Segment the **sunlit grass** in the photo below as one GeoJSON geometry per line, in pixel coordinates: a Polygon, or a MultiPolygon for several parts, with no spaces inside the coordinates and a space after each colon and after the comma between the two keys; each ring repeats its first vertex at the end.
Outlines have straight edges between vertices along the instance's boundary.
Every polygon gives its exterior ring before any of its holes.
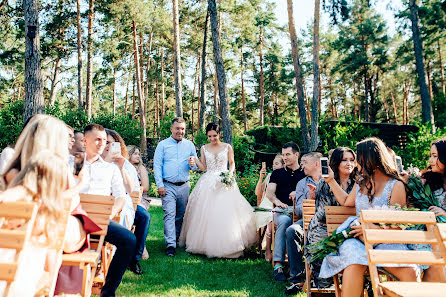
{"type": "Polygon", "coordinates": [[[205,257],[187,254],[182,248],[178,248],[176,256],[171,258],[164,255],[164,240],[162,219],[163,213],[161,207],[152,207],[149,211],[152,217],[149,235],[147,239],[147,245],[150,255],[150,259],[140,262],[145,274],[137,276],[127,270],[116,296],[213,296],[229,296],[233,297],[246,296],[285,296],[283,292],[286,284],[272,281],[272,266],[262,258],[254,257],[237,260],[209,259],[205,257]]]}

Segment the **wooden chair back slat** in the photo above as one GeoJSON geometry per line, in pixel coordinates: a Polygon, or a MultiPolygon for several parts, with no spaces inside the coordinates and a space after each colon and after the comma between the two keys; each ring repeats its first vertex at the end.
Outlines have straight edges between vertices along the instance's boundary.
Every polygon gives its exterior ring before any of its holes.
{"type": "Polygon", "coordinates": [[[26,235],[25,232],[16,230],[0,230],[0,248],[13,249],[22,249],[24,245],[26,239],[26,235]]]}
{"type": "Polygon", "coordinates": [[[307,199],[302,201],[302,209],[304,228],[304,233],[306,233],[308,229],[309,223],[314,215],[315,213],[315,200],[311,199],[307,199]]]}
{"type": "Polygon", "coordinates": [[[366,210],[362,212],[361,221],[365,223],[373,223],[377,222],[382,223],[391,223],[389,224],[398,223],[425,224],[435,224],[435,214],[432,212],[425,212],[415,211],[411,212],[403,211],[396,211],[384,210],[380,211],[374,210],[366,210]]]}
{"type": "Polygon", "coordinates": [[[130,193],[130,197],[131,197],[134,209],[136,211],[138,203],[139,205],[142,199],[142,192],[140,187],[140,191],[133,191],[130,193]]]}
{"type": "Polygon", "coordinates": [[[13,218],[18,218],[22,219],[29,220],[33,217],[34,213],[35,207],[34,203],[28,202],[20,201],[18,202],[9,202],[1,203],[0,206],[0,217],[8,219],[13,218]]]}
{"type": "Polygon", "coordinates": [[[440,253],[437,253],[429,251],[413,251],[391,250],[370,250],[370,257],[371,263],[378,264],[384,264],[388,263],[397,264],[411,264],[434,265],[446,265],[445,260],[440,253]]]}
{"type": "Polygon", "coordinates": [[[327,232],[329,236],[345,221],[348,217],[356,215],[356,211],[355,207],[335,206],[326,206],[325,208],[326,216],[327,232]]]}
{"type": "Polygon", "coordinates": [[[113,205],[115,200],[113,196],[100,195],[92,194],[79,194],[82,205],[85,203],[103,204],[106,205],[113,205]]]}
{"type": "Polygon", "coordinates": [[[365,231],[369,243],[384,243],[382,242],[391,243],[399,243],[422,244],[433,244],[437,243],[437,239],[435,235],[431,232],[419,231],[410,231],[410,236],[408,236],[408,233],[401,230],[385,230],[371,229],[365,231]]]}
{"type": "Polygon", "coordinates": [[[18,264],[16,263],[0,263],[0,280],[2,280],[8,282],[13,282],[15,278],[18,267],[18,264]]]}

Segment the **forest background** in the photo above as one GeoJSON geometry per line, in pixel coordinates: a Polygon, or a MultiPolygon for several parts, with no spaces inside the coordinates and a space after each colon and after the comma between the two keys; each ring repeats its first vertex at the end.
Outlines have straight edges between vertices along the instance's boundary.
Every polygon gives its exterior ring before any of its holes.
{"type": "MultiPolygon", "coordinates": [[[[206,142],[203,127],[210,121],[218,121],[222,124],[225,141],[233,144],[240,176],[251,188],[259,165],[253,164],[253,147],[273,154],[281,148],[257,137],[256,130],[266,129],[268,137],[278,144],[291,140],[299,143],[305,151],[317,149],[325,152],[338,145],[354,146],[355,142],[377,132],[361,126],[360,122],[373,122],[417,125],[420,131],[410,134],[406,148],[394,147],[405,163],[425,168],[431,140],[446,136],[445,54],[446,50],[446,0],[402,0],[397,6],[390,1],[342,0],[312,1],[314,16],[307,26],[296,31],[294,24],[293,1],[251,0],[188,1],[166,0],[0,0],[0,147],[14,143],[28,114],[30,103],[26,93],[42,94],[39,98],[42,111],[57,116],[78,130],[93,121],[118,131],[128,144],[137,144],[144,148],[169,135],[170,120],[177,114],[186,118],[188,135],[198,146],[206,142]],[[25,7],[30,7],[29,3],[38,4],[37,47],[31,48],[31,57],[40,57],[41,85],[39,92],[27,86],[25,62],[29,48],[25,41],[32,37],[25,7]],[[288,22],[277,21],[277,5],[287,6],[288,22]],[[326,120],[348,121],[349,125],[329,129],[326,120]]],[[[299,1],[297,7],[311,4],[307,1],[299,1]]]]}

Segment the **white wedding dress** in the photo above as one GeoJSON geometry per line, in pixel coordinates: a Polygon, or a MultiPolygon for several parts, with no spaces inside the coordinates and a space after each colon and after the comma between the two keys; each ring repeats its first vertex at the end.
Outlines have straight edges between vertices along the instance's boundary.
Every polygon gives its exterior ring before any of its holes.
{"type": "Polygon", "coordinates": [[[209,257],[228,258],[236,258],[240,257],[245,249],[250,247],[256,243],[257,237],[255,225],[255,218],[253,209],[246,199],[242,196],[236,183],[231,186],[227,186],[221,183],[219,173],[227,171],[228,159],[228,144],[224,149],[216,155],[203,148],[207,166],[207,170],[200,178],[197,182],[195,187],[190,195],[185,214],[181,234],[179,240],[181,246],[185,246],[187,252],[198,254],[203,254],[209,257]]]}

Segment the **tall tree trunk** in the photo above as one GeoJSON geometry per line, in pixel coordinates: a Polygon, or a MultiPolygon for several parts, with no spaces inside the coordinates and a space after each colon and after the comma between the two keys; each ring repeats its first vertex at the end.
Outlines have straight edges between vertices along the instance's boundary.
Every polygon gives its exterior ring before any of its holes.
{"type": "Polygon", "coordinates": [[[88,119],[91,119],[92,113],[92,69],[93,65],[92,56],[93,49],[92,48],[92,42],[94,15],[94,0],[89,1],[88,21],[88,25],[87,48],[87,74],[86,97],[86,101],[87,115],[88,119]]]}
{"type": "Polygon", "coordinates": [[[199,125],[199,130],[203,129],[204,123],[205,114],[206,106],[206,58],[207,40],[208,26],[209,28],[208,22],[209,24],[209,11],[208,9],[206,16],[204,28],[204,34],[203,41],[202,54],[201,61],[202,59],[201,68],[201,79],[200,100],[200,104],[199,125]]]}
{"type": "Polygon", "coordinates": [[[409,121],[408,110],[408,105],[410,90],[410,86],[408,83],[404,83],[403,88],[403,124],[407,125],[409,121]]]}
{"type": "Polygon", "coordinates": [[[157,137],[159,136],[160,118],[160,111],[159,98],[159,94],[158,85],[159,87],[158,79],[156,79],[155,84],[155,117],[156,129],[156,133],[157,137]]]}
{"type": "Polygon", "coordinates": [[[135,68],[137,85],[137,91],[139,99],[139,112],[141,131],[141,151],[143,158],[147,157],[147,144],[146,117],[144,107],[144,96],[142,90],[141,82],[142,78],[140,77],[141,73],[140,67],[139,54],[135,22],[132,20],[133,42],[135,64],[135,68]]]}
{"type": "MultiPolygon", "coordinates": [[[[200,55],[198,52],[198,57],[196,69],[194,77],[194,83],[192,96],[191,109],[191,120],[192,124],[191,129],[192,135],[194,135],[195,126],[194,109],[194,103],[196,98],[197,82],[199,86],[199,77],[200,71],[199,73],[200,67],[200,55]]],[[[199,102],[197,102],[197,107],[199,104],[199,102]]]]}
{"type": "Polygon", "coordinates": [[[432,79],[432,75],[431,62],[432,61],[428,60],[426,62],[426,67],[427,81],[429,93],[431,100],[433,99],[433,92],[432,79]]]}
{"type": "Polygon", "coordinates": [[[376,116],[377,112],[375,100],[376,96],[377,88],[377,83],[379,78],[379,74],[378,71],[375,75],[375,78],[373,78],[373,74],[369,79],[369,83],[368,86],[370,98],[370,121],[372,122],[376,122],[376,116]]]}
{"type": "Polygon", "coordinates": [[[126,88],[125,99],[124,114],[127,115],[128,101],[128,92],[130,80],[130,74],[129,77],[127,81],[126,88]]]}
{"type": "Polygon", "coordinates": [[[112,72],[113,71],[113,83],[112,89],[113,87],[112,96],[112,112],[114,117],[116,113],[116,70],[113,66],[112,72]]]}
{"type": "Polygon", "coordinates": [[[39,113],[43,113],[44,111],[43,84],[41,72],[40,51],[40,42],[39,21],[38,17],[39,11],[39,1],[35,0],[24,0],[23,5],[24,9],[25,29],[25,92],[24,111],[23,118],[24,122],[33,115],[39,113]]]}
{"type": "Polygon", "coordinates": [[[149,45],[147,57],[146,76],[145,89],[144,93],[145,93],[146,104],[147,108],[145,109],[148,109],[148,104],[147,104],[149,96],[148,97],[149,81],[149,74],[151,66],[151,55],[153,40],[153,31],[151,31],[149,35],[149,45]]]}
{"type": "Polygon", "coordinates": [[[165,50],[161,49],[161,58],[160,56],[161,64],[161,68],[160,72],[161,72],[160,76],[161,82],[161,94],[160,105],[161,109],[160,112],[161,118],[164,118],[165,112],[165,94],[164,75],[164,51],[165,50]]]}
{"type": "Polygon", "coordinates": [[[132,120],[134,120],[136,115],[135,114],[136,100],[135,96],[136,90],[136,78],[134,73],[133,75],[133,81],[132,88],[133,86],[132,99],[132,120]]]}
{"type": "Polygon", "coordinates": [[[51,106],[54,105],[56,96],[56,86],[58,82],[58,78],[60,71],[61,58],[58,57],[55,62],[54,67],[53,77],[51,83],[50,95],[49,99],[49,103],[51,106]]]}
{"type": "Polygon", "coordinates": [[[178,4],[178,0],[172,0],[173,4],[173,40],[174,62],[174,77],[175,87],[176,109],[176,117],[182,117],[183,113],[182,98],[182,93],[181,70],[180,48],[179,39],[179,17],[178,4]]]}
{"type": "Polygon", "coordinates": [[[217,75],[215,72],[214,77],[214,97],[213,95],[214,101],[214,116],[213,120],[214,122],[218,122],[219,109],[218,100],[219,96],[218,95],[218,84],[217,75]]]}
{"type": "Polygon", "coordinates": [[[264,74],[262,46],[263,44],[263,32],[261,24],[259,27],[259,54],[260,74],[260,79],[259,83],[260,91],[260,100],[259,107],[260,111],[259,116],[259,125],[262,126],[264,125],[264,100],[265,102],[264,95],[264,74]]]}
{"type": "Polygon", "coordinates": [[[81,111],[83,108],[83,104],[82,91],[83,87],[82,74],[82,30],[81,21],[80,4],[80,0],[76,0],[77,14],[77,52],[78,66],[77,64],[78,70],[78,107],[81,111]]]}
{"type": "Polygon", "coordinates": [[[298,99],[298,103],[299,113],[302,135],[302,140],[304,151],[309,151],[310,147],[310,142],[306,116],[305,101],[302,72],[299,56],[299,51],[296,33],[294,22],[293,7],[293,0],[287,0],[288,19],[289,23],[289,28],[292,50],[292,55],[294,68],[296,79],[296,86],[298,99]]]}
{"type": "Polygon", "coordinates": [[[241,47],[241,95],[243,111],[243,115],[244,131],[246,132],[248,128],[247,125],[247,121],[246,102],[244,88],[244,62],[243,51],[243,47],[241,47]]]}
{"type": "Polygon", "coordinates": [[[331,116],[332,120],[336,120],[337,119],[337,115],[334,96],[333,92],[332,79],[332,78],[329,74],[328,79],[328,85],[330,101],[331,105],[330,107],[331,112],[331,116]]]}
{"type": "Polygon", "coordinates": [[[313,37],[313,93],[311,126],[311,130],[310,151],[316,151],[318,144],[318,116],[319,112],[320,92],[320,81],[319,58],[319,30],[320,8],[320,0],[315,0],[314,16],[313,37]]]}
{"type": "Polygon", "coordinates": [[[395,122],[397,125],[398,123],[398,116],[396,104],[396,100],[393,92],[391,90],[390,98],[391,96],[392,104],[393,111],[395,122]]]}
{"type": "Polygon", "coordinates": [[[438,38],[437,43],[437,48],[439,60],[439,64],[441,81],[441,87],[443,95],[446,95],[445,75],[444,70],[443,63],[442,59],[441,50],[440,40],[438,38]]]}
{"type": "Polygon", "coordinates": [[[423,53],[422,42],[420,34],[419,25],[418,8],[416,0],[409,0],[410,18],[412,25],[413,40],[415,56],[416,65],[416,69],[418,74],[418,80],[420,87],[420,91],[422,106],[422,118],[423,122],[430,123],[434,128],[434,120],[431,102],[431,100],[426,82],[424,62],[423,59],[423,53]]]}
{"type": "Polygon", "coordinates": [[[226,86],[226,78],[221,49],[220,37],[220,33],[218,29],[219,24],[218,20],[216,4],[215,0],[208,0],[208,11],[209,9],[211,27],[213,48],[214,56],[214,61],[216,65],[216,72],[218,83],[220,103],[220,107],[222,120],[222,126],[223,136],[224,142],[228,143],[232,145],[232,131],[230,119],[230,114],[228,104],[228,92],[226,86]]]}

